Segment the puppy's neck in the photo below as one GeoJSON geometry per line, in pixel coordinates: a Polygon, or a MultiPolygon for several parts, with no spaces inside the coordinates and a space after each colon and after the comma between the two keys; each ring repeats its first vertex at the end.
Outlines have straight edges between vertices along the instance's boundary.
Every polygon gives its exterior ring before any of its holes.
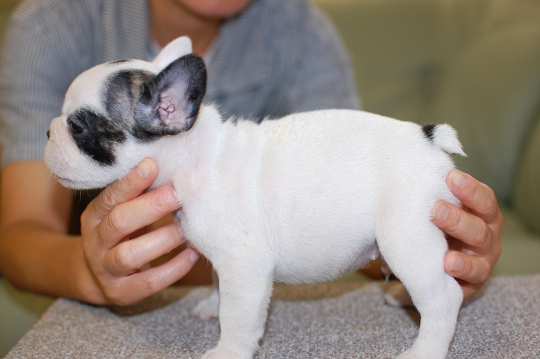
{"type": "Polygon", "coordinates": [[[206,106],[202,105],[198,117],[194,125],[189,131],[173,136],[166,136],[149,145],[150,149],[148,156],[153,158],[158,162],[159,170],[158,177],[151,188],[155,188],[168,183],[181,185],[186,190],[190,189],[194,190],[203,184],[211,174],[214,164],[217,159],[222,137],[220,131],[223,124],[222,118],[218,110],[213,105],[206,106]]]}

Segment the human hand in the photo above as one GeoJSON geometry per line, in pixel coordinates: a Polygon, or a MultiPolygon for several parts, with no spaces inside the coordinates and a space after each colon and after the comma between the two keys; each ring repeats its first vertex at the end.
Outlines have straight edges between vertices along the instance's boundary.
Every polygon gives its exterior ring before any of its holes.
{"type": "Polygon", "coordinates": [[[90,296],[89,301],[96,304],[111,304],[126,305],[133,304],[169,286],[184,276],[192,267],[199,257],[198,253],[190,248],[181,252],[169,261],[157,267],[147,269],[149,262],[169,252],[185,242],[177,222],[173,223],[131,239],[134,232],[151,224],[165,215],[179,208],[178,202],[173,187],[166,185],[141,195],[153,182],[157,176],[158,170],[156,162],[146,158],[123,178],[111,184],[95,199],[91,202],[81,216],[82,243],[85,256],[96,287],[90,296]]]}
{"type": "Polygon", "coordinates": [[[457,279],[463,289],[465,299],[472,297],[481,287],[485,283],[494,267],[501,253],[500,235],[503,223],[503,217],[501,213],[494,193],[489,187],[457,169],[449,173],[447,177],[447,184],[451,191],[463,204],[465,208],[460,208],[444,201],[439,201],[436,205],[433,212],[433,222],[442,230],[452,237],[449,242],[450,251],[445,255],[444,266],[446,272],[457,279]]]}

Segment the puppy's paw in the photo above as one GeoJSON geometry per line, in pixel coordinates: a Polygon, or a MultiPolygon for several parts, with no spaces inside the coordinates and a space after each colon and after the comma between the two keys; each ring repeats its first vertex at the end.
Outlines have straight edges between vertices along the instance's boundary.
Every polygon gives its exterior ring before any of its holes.
{"type": "Polygon", "coordinates": [[[396,359],[413,359],[417,358],[414,353],[413,354],[410,350],[408,351],[407,351],[398,356],[396,359]]]}
{"type": "Polygon", "coordinates": [[[219,295],[216,290],[216,292],[214,292],[208,297],[199,302],[196,306],[192,312],[192,315],[197,317],[202,320],[206,321],[218,317],[219,313],[219,295]]]}
{"type": "Polygon", "coordinates": [[[414,307],[413,302],[407,290],[404,285],[400,281],[391,286],[387,291],[385,295],[385,302],[391,306],[402,307],[414,307]]]}
{"type": "Polygon", "coordinates": [[[447,357],[445,355],[441,356],[433,353],[427,353],[423,351],[421,352],[417,350],[411,349],[399,355],[396,359],[443,359],[447,357]]]}
{"type": "Polygon", "coordinates": [[[221,349],[219,345],[205,353],[201,359],[252,359],[253,355],[246,353],[241,353],[237,351],[232,350],[221,347],[221,349]]]}

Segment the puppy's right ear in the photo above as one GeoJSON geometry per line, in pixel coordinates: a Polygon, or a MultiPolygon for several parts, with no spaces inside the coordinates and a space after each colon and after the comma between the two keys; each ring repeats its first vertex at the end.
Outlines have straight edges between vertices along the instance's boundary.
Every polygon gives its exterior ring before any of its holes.
{"type": "Polygon", "coordinates": [[[160,71],[177,59],[181,57],[192,53],[192,43],[189,37],[183,36],[172,41],[164,47],[152,62],[153,64],[157,66],[160,71]]]}
{"type": "Polygon", "coordinates": [[[139,129],[144,133],[144,137],[153,138],[168,135],[173,135],[189,130],[193,125],[197,117],[202,100],[205,94],[207,74],[204,62],[199,56],[192,54],[181,57],[174,61],[153,78],[142,86],[140,96],[135,115],[139,129]]]}

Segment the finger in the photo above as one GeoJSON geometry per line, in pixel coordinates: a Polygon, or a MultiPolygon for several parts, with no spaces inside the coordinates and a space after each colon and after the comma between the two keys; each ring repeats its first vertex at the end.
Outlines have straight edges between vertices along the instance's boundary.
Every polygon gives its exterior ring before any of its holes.
{"type": "Polygon", "coordinates": [[[131,305],[149,296],[159,292],[168,287],[186,275],[191,269],[200,256],[194,249],[188,248],[177,255],[169,261],[159,266],[137,273],[130,275],[123,280],[120,285],[115,286],[108,292],[108,296],[113,303],[120,305],[131,305]]]}
{"type": "Polygon", "coordinates": [[[448,246],[449,250],[460,251],[463,247],[462,242],[458,240],[457,241],[454,237],[447,235],[446,237],[448,244],[448,246]]]}
{"type": "Polygon", "coordinates": [[[116,206],[103,220],[98,228],[102,246],[109,249],[117,245],[119,241],[137,230],[153,223],[167,214],[179,208],[179,204],[173,187],[169,185],[165,185],[142,195],[134,199],[116,206]]]}
{"type": "Polygon", "coordinates": [[[485,283],[472,283],[464,281],[457,279],[458,282],[462,288],[463,292],[463,300],[466,300],[474,296],[480,289],[483,285],[485,283]]]}
{"type": "Polygon", "coordinates": [[[480,250],[486,246],[491,237],[489,234],[489,228],[485,222],[480,218],[443,200],[436,203],[433,212],[433,223],[447,234],[462,241],[468,247],[480,250]]]}
{"type": "Polygon", "coordinates": [[[138,196],[154,182],[158,172],[157,164],[154,160],[147,158],[140,163],[121,179],[114,182],[103,190],[98,197],[91,202],[83,215],[87,215],[89,218],[99,222],[106,216],[118,205],[134,198],[138,196]]]}
{"type": "Polygon", "coordinates": [[[497,223],[500,213],[496,197],[491,188],[475,179],[471,176],[458,170],[452,170],[447,177],[447,184],[454,195],[466,206],[487,223],[497,223]]]}
{"type": "Polygon", "coordinates": [[[466,282],[474,284],[480,284],[486,281],[491,271],[490,263],[483,257],[467,255],[463,253],[455,251],[449,251],[446,255],[444,261],[444,267],[447,274],[466,282]]]}
{"type": "Polygon", "coordinates": [[[122,276],[131,274],[140,270],[143,266],[183,244],[185,240],[181,232],[177,223],[172,223],[136,238],[125,242],[115,247],[107,253],[104,261],[104,265],[108,272],[114,276],[122,276]]]}

